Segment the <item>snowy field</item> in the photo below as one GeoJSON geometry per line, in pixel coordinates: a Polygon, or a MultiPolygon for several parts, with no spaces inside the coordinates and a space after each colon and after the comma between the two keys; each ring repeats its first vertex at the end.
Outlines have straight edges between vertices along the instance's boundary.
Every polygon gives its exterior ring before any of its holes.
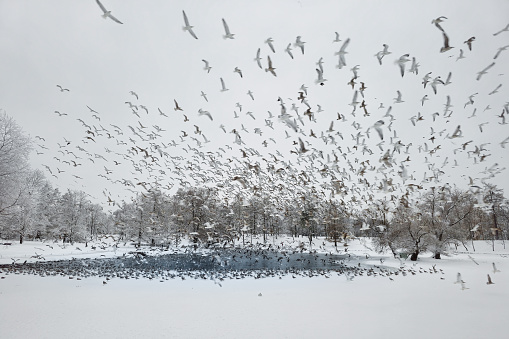
{"type": "MultiPolygon", "coordinates": [[[[432,259],[428,253],[423,253],[417,262],[395,260],[389,255],[377,254],[367,248],[369,240],[357,239],[350,242],[347,252],[352,255],[347,265],[380,265],[392,267],[408,273],[388,276],[358,275],[351,279],[335,273],[310,277],[289,274],[282,277],[233,279],[226,279],[219,285],[210,280],[194,279],[172,279],[161,282],[157,279],[111,279],[104,284],[104,278],[96,277],[80,279],[59,276],[53,277],[0,273],[0,338],[276,338],[507,338],[508,330],[503,326],[508,314],[509,290],[509,247],[500,242],[495,243],[493,251],[491,242],[479,241],[475,243],[475,252],[470,243],[467,251],[463,246],[454,248],[440,260],[432,259]],[[458,272],[465,284],[456,283],[458,272]],[[487,273],[495,284],[487,285],[487,273]]],[[[129,244],[120,244],[114,252],[111,241],[97,244],[77,244],[63,248],[54,243],[26,242],[22,244],[0,245],[0,264],[21,263],[25,261],[102,257],[115,257],[134,250],[129,244]]],[[[324,248],[322,239],[316,239],[313,248],[319,252],[335,251],[329,242],[324,248]]],[[[297,246],[290,238],[285,243],[297,246]]]]}

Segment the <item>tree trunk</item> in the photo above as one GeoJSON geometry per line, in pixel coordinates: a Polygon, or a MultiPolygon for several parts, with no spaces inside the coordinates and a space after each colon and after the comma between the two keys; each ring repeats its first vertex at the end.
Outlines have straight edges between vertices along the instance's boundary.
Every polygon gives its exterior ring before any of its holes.
{"type": "Polygon", "coordinates": [[[417,250],[411,254],[411,256],[410,260],[413,261],[417,261],[419,253],[419,251],[417,250]]]}
{"type": "Polygon", "coordinates": [[[19,239],[21,245],[23,242],[23,236],[21,233],[19,239]]]}
{"type": "Polygon", "coordinates": [[[441,253],[439,252],[435,252],[434,255],[434,259],[441,259],[441,253]]]}

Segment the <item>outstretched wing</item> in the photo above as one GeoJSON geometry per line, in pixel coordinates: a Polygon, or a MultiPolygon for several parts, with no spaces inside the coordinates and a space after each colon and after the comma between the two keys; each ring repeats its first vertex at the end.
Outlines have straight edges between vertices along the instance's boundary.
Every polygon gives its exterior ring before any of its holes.
{"type": "Polygon", "coordinates": [[[107,11],[107,10],[102,3],[98,0],[96,0],[96,2],[99,6],[103,12],[104,13],[108,12],[107,11]]]}

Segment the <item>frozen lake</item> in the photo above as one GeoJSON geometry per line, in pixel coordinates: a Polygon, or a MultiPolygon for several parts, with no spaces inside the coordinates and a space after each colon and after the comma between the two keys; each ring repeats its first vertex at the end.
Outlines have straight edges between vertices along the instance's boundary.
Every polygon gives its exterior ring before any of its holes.
{"type": "Polygon", "coordinates": [[[281,274],[305,271],[319,271],[323,273],[330,271],[341,273],[360,270],[359,266],[349,266],[346,262],[350,259],[349,255],[342,255],[326,253],[301,253],[297,251],[276,251],[261,249],[256,250],[248,249],[227,249],[208,252],[186,253],[174,253],[158,255],[149,255],[141,251],[137,251],[115,258],[86,258],[66,260],[30,262],[0,265],[0,271],[40,275],[60,275],[81,277],[98,276],[129,278],[147,277],[152,278],[171,278],[197,272],[229,274],[231,279],[254,272],[275,273],[281,274]]]}

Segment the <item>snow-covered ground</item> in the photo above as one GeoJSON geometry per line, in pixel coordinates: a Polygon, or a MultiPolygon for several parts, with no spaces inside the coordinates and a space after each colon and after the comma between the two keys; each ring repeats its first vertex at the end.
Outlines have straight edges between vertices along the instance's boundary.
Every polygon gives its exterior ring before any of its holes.
{"type": "MultiPolygon", "coordinates": [[[[351,281],[343,275],[331,274],[329,278],[321,276],[311,278],[288,275],[281,277],[258,279],[252,278],[224,280],[220,286],[209,280],[191,279],[150,280],[146,279],[112,279],[103,284],[104,279],[99,277],[76,279],[0,273],[0,338],[284,338],[507,338],[509,332],[504,326],[509,307],[509,244],[497,242],[493,252],[491,242],[477,241],[474,247],[453,249],[440,260],[432,259],[428,253],[422,254],[416,264],[408,260],[401,262],[407,272],[414,270],[415,274],[383,276],[355,276],[351,281]],[[456,283],[458,272],[465,284],[456,283]],[[495,284],[487,285],[487,273],[495,284]],[[494,273],[493,262],[499,271],[494,273]]],[[[22,263],[26,260],[56,260],[83,257],[110,257],[133,251],[133,246],[120,244],[114,251],[113,242],[105,240],[102,249],[95,244],[95,250],[82,244],[68,245],[64,249],[53,243],[27,242],[23,244],[0,245],[0,264],[22,263]]],[[[350,242],[347,250],[351,254],[350,265],[363,264],[380,265],[380,258],[385,259],[383,265],[399,268],[401,263],[387,254],[382,256],[366,248],[369,240],[357,239],[350,242]]],[[[313,247],[318,251],[328,251],[334,249],[330,243],[323,247],[323,239],[317,239],[313,247]]],[[[298,242],[287,239],[285,244],[297,246],[298,242]]]]}

